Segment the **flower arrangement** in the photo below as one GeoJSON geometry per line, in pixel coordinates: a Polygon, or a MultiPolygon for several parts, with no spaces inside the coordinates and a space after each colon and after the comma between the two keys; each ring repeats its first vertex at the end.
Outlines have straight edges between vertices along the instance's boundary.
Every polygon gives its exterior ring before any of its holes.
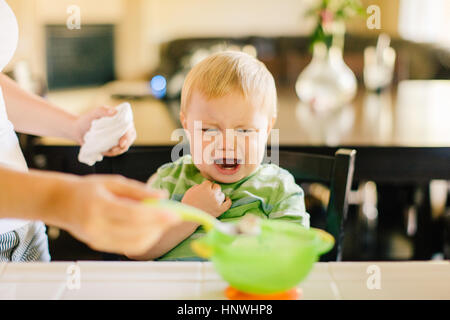
{"type": "Polygon", "coordinates": [[[313,8],[307,12],[307,16],[313,16],[317,18],[317,23],[310,40],[310,49],[312,49],[316,43],[324,43],[328,49],[333,45],[334,37],[338,34],[345,34],[345,25],[344,23],[347,19],[356,15],[365,16],[366,13],[359,0],[321,0],[318,6],[313,8]]]}

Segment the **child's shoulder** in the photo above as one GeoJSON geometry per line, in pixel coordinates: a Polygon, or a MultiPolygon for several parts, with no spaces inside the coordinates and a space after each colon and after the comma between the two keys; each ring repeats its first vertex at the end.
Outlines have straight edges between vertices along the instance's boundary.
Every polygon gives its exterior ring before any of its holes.
{"type": "Polygon", "coordinates": [[[282,193],[287,192],[298,192],[302,193],[301,187],[297,184],[293,175],[287,170],[275,164],[271,163],[272,164],[261,164],[260,168],[256,173],[254,177],[254,181],[249,184],[253,184],[270,187],[273,191],[277,190],[282,193]]]}
{"type": "Polygon", "coordinates": [[[166,163],[159,167],[154,175],[152,175],[148,181],[149,185],[154,188],[163,188],[168,190],[171,192],[178,188],[179,189],[187,188],[198,183],[202,181],[202,177],[198,170],[194,164],[190,155],[186,155],[172,162],[166,163]]]}
{"type": "Polygon", "coordinates": [[[277,181],[283,181],[287,179],[292,181],[295,179],[294,178],[290,172],[285,169],[282,168],[277,165],[272,163],[268,164],[267,163],[265,164],[261,164],[260,168],[256,174],[258,179],[277,181]]]}
{"type": "Polygon", "coordinates": [[[275,164],[261,164],[256,172],[239,184],[239,188],[247,188],[266,189],[275,190],[297,188],[294,177],[286,170],[282,168],[275,164]]]}
{"type": "Polygon", "coordinates": [[[256,172],[240,185],[236,191],[238,195],[248,196],[249,193],[257,196],[267,202],[267,204],[273,206],[283,200],[293,195],[302,197],[304,193],[301,187],[297,185],[293,176],[291,173],[275,164],[261,164],[256,172]]]}
{"type": "Polygon", "coordinates": [[[192,166],[195,167],[192,161],[192,159],[191,155],[185,155],[172,162],[169,162],[164,164],[158,168],[157,173],[159,175],[167,175],[182,171],[188,169],[192,166]]]}

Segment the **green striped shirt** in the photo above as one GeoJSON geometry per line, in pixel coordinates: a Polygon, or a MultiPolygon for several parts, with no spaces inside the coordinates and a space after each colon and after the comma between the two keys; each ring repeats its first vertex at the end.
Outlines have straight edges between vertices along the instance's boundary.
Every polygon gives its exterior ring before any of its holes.
{"type": "MultiPolygon", "coordinates": [[[[223,213],[218,219],[224,222],[234,221],[249,213],[256,215],[262,218],[289,220],[309,228],[309,215],[305,209],[303,189],[296,184],[292,175],[287,171],[274,164],[261,164],[257,170],[247,177],[237,182],[228,184],[218,183],[221,187],[223,193],[231,199],[232,203],[230,209],[223,213]]],[[[194,164],[190,155],[186,155],[174,162],[165,164],[157,170],[156,177],[149,186],[154,188],[167,190],[172,200],[181,201],[185,193],[189,188],[206,180],[194,164]]],[[[204,230],[200,227],[189,237],[163,256],[157,260],[189,260],[198,258],[190,247],[190,242],[204,235],[204,230]]]]}

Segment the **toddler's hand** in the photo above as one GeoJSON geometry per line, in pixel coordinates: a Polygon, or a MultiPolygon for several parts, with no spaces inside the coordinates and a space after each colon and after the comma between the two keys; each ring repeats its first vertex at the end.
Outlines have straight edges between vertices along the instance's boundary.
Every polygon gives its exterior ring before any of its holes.
{"type": "Polygon", "coordinates": [[[231,202],[230,198],[226,197],[222,191],[220,185],[212,183],[211,181],[206,180],[202,183],[194,186],[189,189],[185,194],[181,202],[188,205],[195,207],[204,211],[208,213],[217,218],[219,216],[230,208],[232,202],[231,202]]]}

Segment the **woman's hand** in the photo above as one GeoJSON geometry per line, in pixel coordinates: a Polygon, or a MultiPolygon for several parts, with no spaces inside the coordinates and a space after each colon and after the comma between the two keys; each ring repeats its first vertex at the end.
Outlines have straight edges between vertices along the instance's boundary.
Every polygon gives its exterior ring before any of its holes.
{"type": "MultiPolygon", "coordinates": [[[[103,106],[87,112],[76,119],[74,129],[74,140],[78,142],[81,146],[84,142],[83,138],[89,129],[90,129],[92,121],[106,116],[114,116],[117,112],[116,108],[111,107],[103,106]]],[[[136,139],[136,131],[134,126],[126,132],[120,139],[118,145],[113,147],[102,155],[106,156],[116,156],[126,152],[136,139]]]]}
{"type": "Polygon", "coordinates": [[[185,204],[193,206],[202,210],[208,213],[217,218],[231,207],[231,202],[230,198],[226,197],[222,191],[220,185],[215,184],[208,180],[206,180],[198,185],[192,187],[185,193],[181,202],[185,204]]]}
{"type": "Polygon", "coordinates": [[[116,253],[138,255],[149,250],[159,239],[164,232],[179,222],[178,216],[173,213],[162,210],[150,209],[140,202],[147,198],[163,198],[168,196],[162,191],[148,189],[144,184],[118,176],[95,175],[80,179],[62,187],[57,193],[57,197],[53,198],[49,205],[65,219],[62,227],[95,250],[116,253]]]}

